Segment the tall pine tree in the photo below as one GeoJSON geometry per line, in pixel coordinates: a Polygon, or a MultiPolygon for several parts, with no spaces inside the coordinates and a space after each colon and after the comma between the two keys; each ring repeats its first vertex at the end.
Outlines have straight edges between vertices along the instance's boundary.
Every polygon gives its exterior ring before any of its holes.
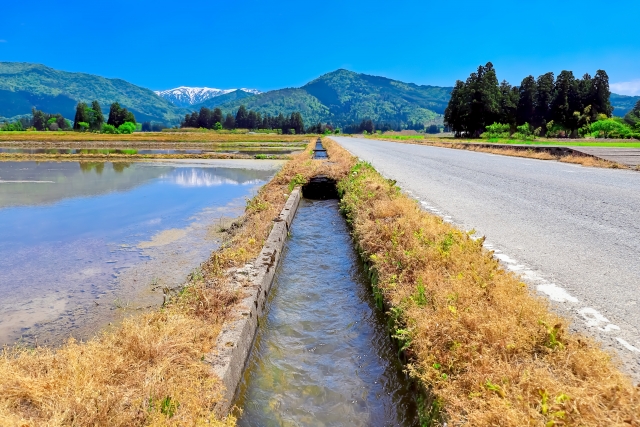
{"type": "Polygon", "coordinates": [[[248,113],[245,106],[241,104],[236,114],[235,121],[235,126],[242,129],[244,128],[248,128],[248,113]]]}
{"type": "Polygon", "coordinates": [[[91,110],[93,110],[94,114],[93,120],[90,123],[92,129],[99,130],[101,129],[104,122],[104,116],[100,105],[98,101],[94,100],[91,105],[91,110]]]}
{"type": "Polygon", "coordinates": [[[551,105],[551,115],[553,120],[564,127],[569,128],[571,125],[571,120],[573,116],[573,112],[570,105],[570,101],[575,83],[575,79],[573,73],[570,71],[563,70],[557,77],[554,87],[553,98],[551,105]]]}
{"type": "Polygon", "coordinates": [[[79,102],[76,107],[76,111],[74,119],[73,130],[81,130],[80,122],[83,122],[89,124],[90,120],[87,114],[87,110],[88,108],[87,104],[83,102],[79,102]]]}
{"type": "Polygon", "coordinates": [[[537,94],[537,87],[535,78],[530,75],[522,80],[520,87],[518,88],[519,96],[517,110],[517,125],[523,125],[525,122],[535,126],[534,122],[537,94]]]}
{"type": "Polygon", "coordinates": [[[535,111],[533,125],[536,128],[542,128],[545,133],[546,131],[546,125],[552,118],[551,107],[554,97],[554,73],[550,72],[538,77],[536,84],[536,96],[535,111]]]}

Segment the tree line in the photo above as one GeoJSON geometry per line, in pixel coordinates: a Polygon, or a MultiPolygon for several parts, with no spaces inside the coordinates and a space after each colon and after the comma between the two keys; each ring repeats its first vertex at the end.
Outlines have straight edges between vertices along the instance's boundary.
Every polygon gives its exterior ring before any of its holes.
{"type": "Polygon", "coordinates": [[[457,136],[479,137],[491,125],[495,123],[506,125],[513,131],[526,124],[532,127],[532,133],[543,136],[552,133],[557,136],[576,137],[579,129],[588,129],[588,125],[604,117],[610,118],[613,110],[609,100],[610,96],[608,76],[604,70],[598,70],[593,78],[587,73],[581,78],[576,78],[571,71],[563,71],[556,77],[551,71],[536,78],[531,75],[523,79],[520,86],[511,86],[506,80],[499,84],[493,64],[489,62],[470,75],[465,82],[458,80],[452,92],[450,100],[444,114],[444,121],[457,136]]]}
{"type": "Polygon", "coordinates": [[[285,116],[281,113],[277,116],[272,116],[268,115],[262,116],[261,113],[251,110],[247,110],[245,106],[241,105],[238,109],[235,116],[228,112],[223,118],[223,112],[219,107],[213,110],[203,107],[198,111],[185,115],[185,119],[181,124],[181,128],[200,128],[222,130],[246,129],[255,130],[259,129],[272,130],[281,130],[283,134],[290,133],[301,134],[305,132],[304,122],[299,112],[292,112],[290,116],[285,116]]]}
{"type": "Polygon", "coordinates": [[[73,129],[79,131],[94,131],[113,134],[120,133],[131,133],[136,130],[136,120],[134,114],[123,107],[117,102],[111,104],[106,124],[104,121],[104,116],[100,105],[98,101],[94,100],[89,107],[88,103],[80,102],[77,104],[74,122],[73,129]]]}
{"type": "Polygon", "coordinates": [[[134,114],[121,106],[116,102],[111,104],[109,113],[106,124],[102,110],[98,101],[93,101],[90,105],[84,102],[79,102],[76,107],[75,117],[73,123],[64,118],[62,114],[52,114],[44,112],[32,107],[32,113],[30,118],[23,118],[13,123],[6,123],[0,126],[0,131],[24,131],[29,129],[33,129],[37,131],[54,131],[63,130],[90,131],[115,134],[120,133],[131,133],[137,130],[136,121],[134,114]]]}

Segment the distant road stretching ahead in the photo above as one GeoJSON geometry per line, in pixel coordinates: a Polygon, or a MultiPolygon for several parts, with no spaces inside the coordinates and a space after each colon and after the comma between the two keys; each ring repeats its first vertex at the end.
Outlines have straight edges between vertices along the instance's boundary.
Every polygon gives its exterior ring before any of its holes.
{"type": "Polygon", "coordinates": [[[333,138],[355,155],[369,162],[386,177],[394,179],[403,190],[421,201],[423,207],[468,230],[474,229],[487,237],[486,244],[509,269],[519,273],[538,290],[554,301],[558,310],[574,317],[574,328],[589,331],[605,344],[619,351],[628,372],[640,382],[640,172],[585,167],[557,162],[502,156],[468,151],[344,137],[333,138]]]}

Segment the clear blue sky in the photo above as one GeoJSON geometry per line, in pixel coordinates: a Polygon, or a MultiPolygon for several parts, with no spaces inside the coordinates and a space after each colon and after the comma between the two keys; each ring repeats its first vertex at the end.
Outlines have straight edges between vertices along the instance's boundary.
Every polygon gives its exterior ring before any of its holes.
{"type": "Polygon", "coordinates": [[[265,90],[301,85],[324,73],[340,68],[422,84],[452,86],[456,79],[465,79],[480,63],[493,62],[501,79],[517,84],[528,74],[538,75],[548,71],[572,70],[577,76],[603,68],[609,73],[611,83],[637,81],[640,95],[640,40],[638,36],[639,0],[596,1],[404,1],[356,1],[342,0],[304,1],[276,0],[176,1],[116,0],[107,2],[73,1],[56,2],[31,0],[4,2],[0,18],[0,60],[42,63],[55,68],[121,78],[152,89],[164,89],[182,85],[228,88],[249,87],[265,90]]]}

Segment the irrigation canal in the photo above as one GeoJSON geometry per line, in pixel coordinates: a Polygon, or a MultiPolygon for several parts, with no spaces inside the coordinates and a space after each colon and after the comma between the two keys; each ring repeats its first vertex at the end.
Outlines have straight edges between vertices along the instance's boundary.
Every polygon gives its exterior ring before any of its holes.
{"type": "Polygon", "coordinates": [[[387,331],[384,313],[376,307],[367,281],[352,243],[346,223],[339,213],[337,200],[313,200],[303,199],[291,229],[282,260],[275,277],[265,317],[261,320],[255,344],[237,394],[235,406],[242,409],[238,426],[417,426],[417,414],[414,396],[387,331]]]}

